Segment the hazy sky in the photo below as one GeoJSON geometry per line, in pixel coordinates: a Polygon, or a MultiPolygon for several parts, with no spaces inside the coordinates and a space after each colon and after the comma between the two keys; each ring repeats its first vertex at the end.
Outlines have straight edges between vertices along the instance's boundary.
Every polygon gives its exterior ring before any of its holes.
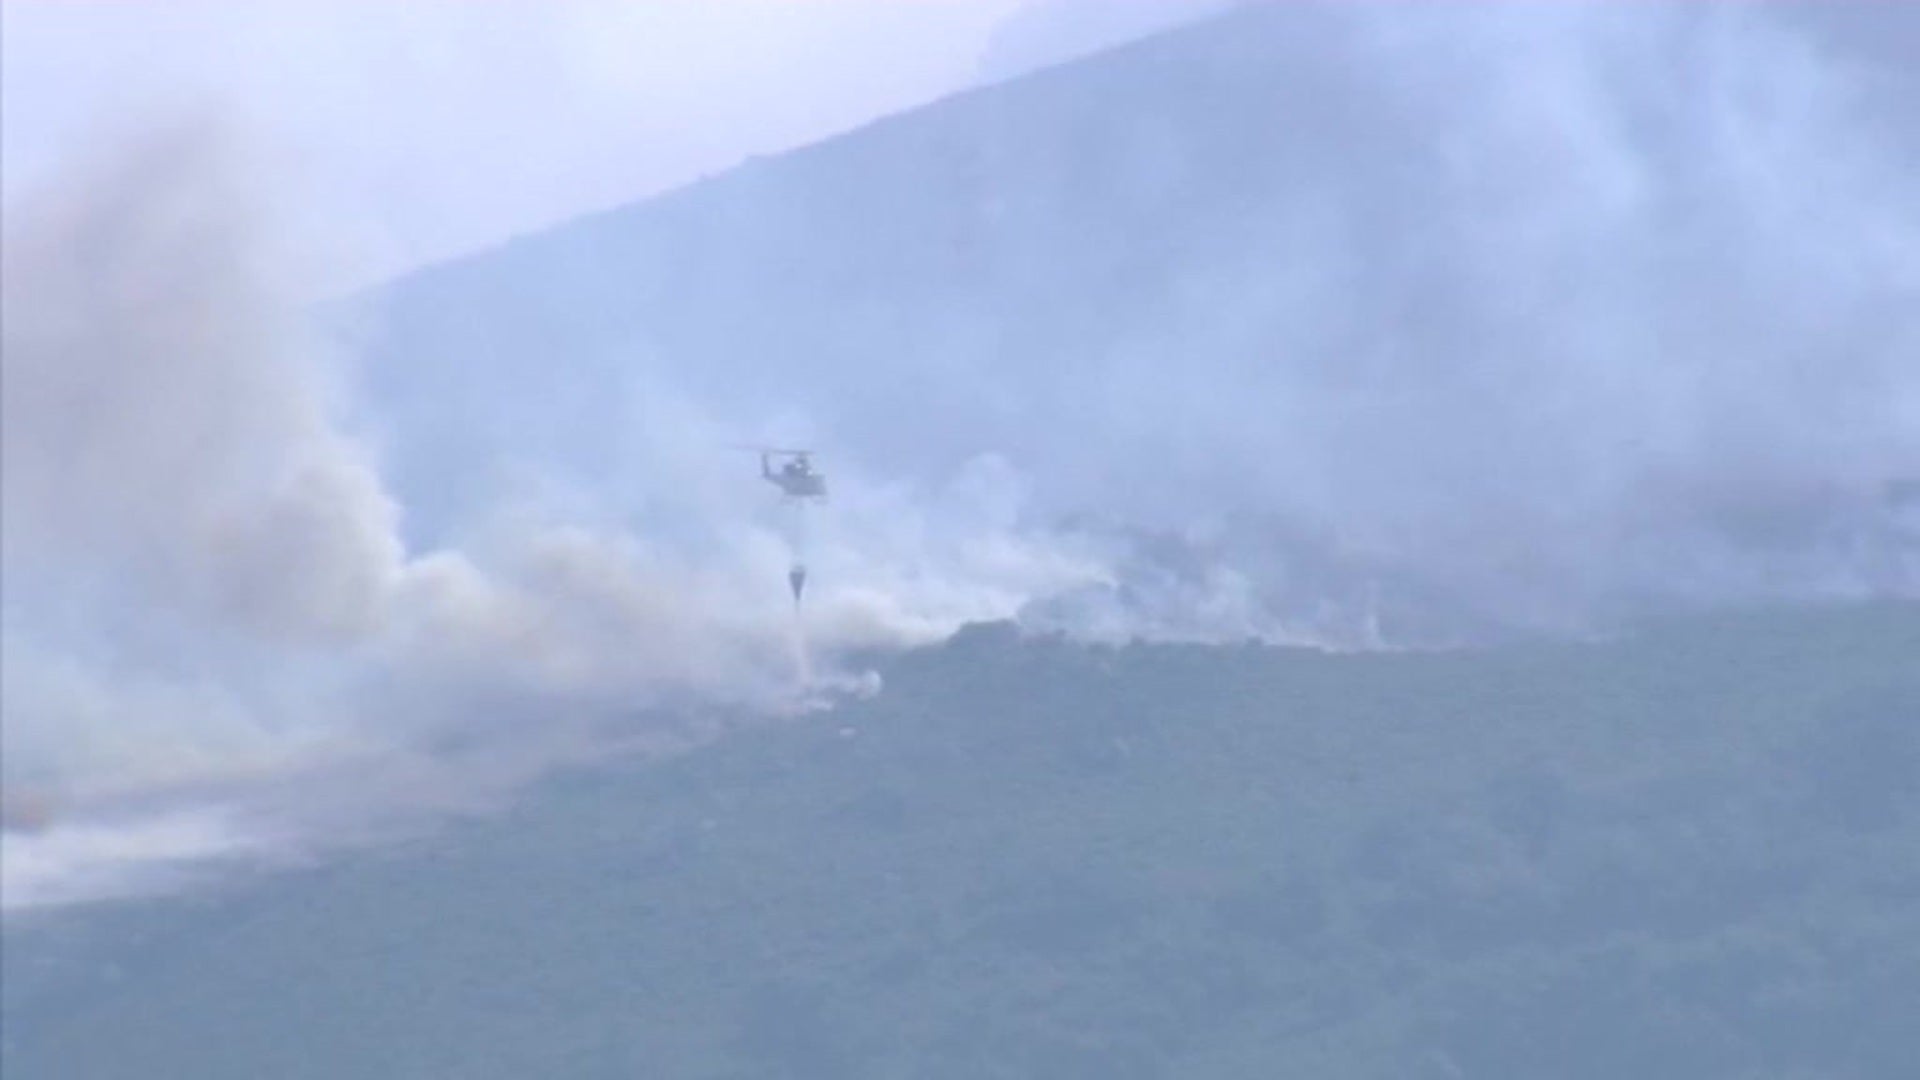
{"type": "Polygon", "coordinates": [[[943,94],[970,81],[992,30],[1021,0],[337,0],[5,0],[1,180],[9,205],[76,155],[153,123],[211,119],[237,131],[260,164],[295,183],[283,216],[323,245],[329,279],[358,278],[487,243],[507,235],[684,183],[753,155],[801,144],[943,94]]]}

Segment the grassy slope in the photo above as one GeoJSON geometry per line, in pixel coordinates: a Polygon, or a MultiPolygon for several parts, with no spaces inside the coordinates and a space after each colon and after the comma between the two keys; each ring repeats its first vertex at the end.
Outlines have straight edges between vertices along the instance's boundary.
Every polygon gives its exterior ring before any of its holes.
{"type": "Polygon", "coordinates": [[[1920,609],[1880,609],[1722,619],[1651,632],[1626,643],[1435,656],[1339,657],[1270,649],[1084,648],[981,630],[894,664],[878,700],[788,727],[739,735],[678,760],[557,777],[506,817],[455,828],[426,845],[254,885],[217,898],[95,913],[8,942],[7,1077],[782,1077],[1897,1076],[1920,1052],[1920,609]]]}

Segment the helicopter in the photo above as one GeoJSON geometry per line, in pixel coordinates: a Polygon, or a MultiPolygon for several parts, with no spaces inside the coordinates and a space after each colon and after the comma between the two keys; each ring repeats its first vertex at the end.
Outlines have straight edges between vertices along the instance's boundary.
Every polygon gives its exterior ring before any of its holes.
{"type": "Polygon", "coordinates": [[[760,453],[762,478],[778,486],[787,497],[794,499],[826,498],[825,476],[812,467],[810,450],[763,447],[751,447],[760,453]],[[776,469],[773,464],[775,457],[787,459],[776,469]]]}
{"type": "MultiPolygon", "coordinates": [[[[803,507],[807,500],[826,499],[825,476],[812,467],[810,450],[756,446],[742,446],[736,448],[755,451],[760,454],[761,477],[779,487],[790,505],[803,507]],[[773,462],[776,457],[785,458],[784,462],[776,469],[773,462]]],[[[796,561],[789,570],[788,583],[797,614],[809,572],[803,562],[796,561]]]]}

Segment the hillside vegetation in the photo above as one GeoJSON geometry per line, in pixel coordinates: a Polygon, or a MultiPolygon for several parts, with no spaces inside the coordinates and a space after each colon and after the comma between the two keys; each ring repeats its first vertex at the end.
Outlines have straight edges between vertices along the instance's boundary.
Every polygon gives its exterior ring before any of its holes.
{"type": "Polygon", "coordinates": [[[1920,610],[1909,606],[1728,617],[1650,629],[1618,642],[1425,655],[1329,655],[1267,647],[1081,646],[986,625],[888,665],[878,698],[782,726],[741,731],[683,757],[558,775],[501,817],[462,824],[419,844],[201,897],[68,914],[8,935],[5,1074],[11,1079],[336,1077],[1047,1078],[1490,1077],[1897,1077],[1920,1053],[1920,610]]]}

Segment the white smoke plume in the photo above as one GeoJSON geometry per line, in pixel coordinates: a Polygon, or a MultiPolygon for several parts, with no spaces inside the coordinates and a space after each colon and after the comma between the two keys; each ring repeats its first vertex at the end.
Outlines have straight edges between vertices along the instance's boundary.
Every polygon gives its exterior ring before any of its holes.
{"type": "Polygon", "coordinates": [[[598,739],[645,737],[648,711],[802,708],[811,695],[866,685],[832,657],[932,640],[967,619],[1005,617],[1036,592],[1090,576],[1090,563],[1011,539],[993,518],[927,520],[894,493],[842,476],[844,522],[807,539],[816,574],[805,617],[822,669],[803,684],[795,670],[785,572],[796,555],[749,463],[726,448],[730,433],[661,396],[633,422],[653,427],[636,445],[631,502],[532,485],[461,531],[457,545],[409,552],[371,442],[355,433],[338,355],[290,298],[287,252],[273,250],[266,190],[229,132],[185,125],[109,155],[9,209],[4,250],[4,778],[10,820],[3,871],[7,906],[31,906],[143,887],[203,856],[320,842],[313,829],[376,830],[380,817],[472,801],[598,739]],[[351,769],[362,805],[327,790],[351,769]]]}

